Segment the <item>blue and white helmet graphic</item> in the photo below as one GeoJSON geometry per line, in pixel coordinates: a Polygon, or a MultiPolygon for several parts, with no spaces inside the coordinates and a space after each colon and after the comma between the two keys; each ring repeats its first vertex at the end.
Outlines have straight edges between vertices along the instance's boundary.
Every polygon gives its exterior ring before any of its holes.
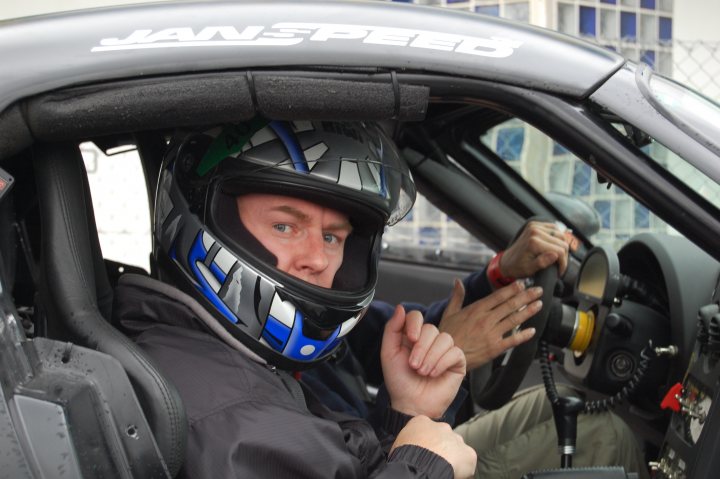
{"type": "Polygon", "coordinates": [[[156,199],[154,229],[154,255],[164,280],[169,280],[196,298],[238,339],[272,364],[287,369],[301,369],[311,366],[331,354],[364,314],[374,295],[381,236],[385,226],[399,221],[411,208],[415,198],[413,181],[395,146],[375,124],[308,121],[281,122],[256,119],[249,123],[227,125],[201,133],[179,134],[171,141],[161,173],[156,199]],[[302,281],[275,268],[277,259],[254,238],[240,221],[235,198],[248,193],[279,194],[298,198],[340,211],[348,216],[353,228],[345,243],[343,264],[336,274],[332,288],[325,288],[302,281]]]}

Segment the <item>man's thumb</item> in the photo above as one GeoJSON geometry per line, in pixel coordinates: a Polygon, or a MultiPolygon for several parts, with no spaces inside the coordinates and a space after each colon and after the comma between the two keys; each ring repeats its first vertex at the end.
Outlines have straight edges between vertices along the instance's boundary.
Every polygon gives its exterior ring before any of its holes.
{"type": "Polygon", "coordinates": [[[450,314],[453,314],[461,310],[465,295],[464,285],[461,280],[456,278],[454,281],[453,290],[447,306],[443,314],[443,318],[450,314]]]}

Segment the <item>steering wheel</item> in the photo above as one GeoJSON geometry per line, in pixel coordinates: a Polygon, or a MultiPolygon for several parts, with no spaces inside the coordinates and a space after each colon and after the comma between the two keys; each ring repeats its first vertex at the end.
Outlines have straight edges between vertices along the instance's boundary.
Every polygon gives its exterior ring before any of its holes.
{"type": "Polygon", "coordinates": [[[543,287],[542,302],[543,306],[541,310],[522,324],[519,328],[524,329],[532,327],[536,329],[535,335],[528,341],[514,348],[508,350],[493,361],[471,371],[469,377],[471,395],[475,403],[481,407],[490,410],[497,409],[508,402],[517,390],[535,356],[540,339],[544,332],[550,312],[554,290],[558,277],[558,268],[556,262],[547,268],[536,273],[534,277],[534,285],[543,287]]]}

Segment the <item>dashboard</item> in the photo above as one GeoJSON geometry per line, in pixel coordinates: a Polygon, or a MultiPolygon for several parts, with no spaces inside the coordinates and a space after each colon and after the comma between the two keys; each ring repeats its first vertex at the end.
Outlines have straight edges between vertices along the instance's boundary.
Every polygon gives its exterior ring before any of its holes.
{"type": "Polygon", "coordinates": [[[547,327],[551,330],[563,322],[573,324],[574,335],[584,332],[590,341],[583,342],[572,339],[556,346],[566,347],[563,366],[566,375],[592,390],[604,394],[607,399],[586,406],[586,410],[608,408],[626,399],[643,420],[660,430],[661,444],[655,444],[659,455],[649,463],[654,478],[678,479],[716,477],[720,467],[720,419],[718,410],[720,386],[720,264],[683,238],[667,235],[642,234],[633,238],[615,253],[612,249],[597,247],[589,251],[578,271],[571,302],[564,300],[562,320],[550,320],[547,327]]]}
{"type": "Polygon", "coordinates": [[[658,478],[683,479],[690,477],[713,477],[718,472],[718,434],[720,426],[718,417],[720,366],[720,312],[718,292],[720,288],[720,283],[716,283],[712,302],[701,307],[698,312],[696,337],[687,371],[682,380],[671,387],[663,401],[663,406],[673,412],[661,450],[659,460],[652,464],[658,478]]]}

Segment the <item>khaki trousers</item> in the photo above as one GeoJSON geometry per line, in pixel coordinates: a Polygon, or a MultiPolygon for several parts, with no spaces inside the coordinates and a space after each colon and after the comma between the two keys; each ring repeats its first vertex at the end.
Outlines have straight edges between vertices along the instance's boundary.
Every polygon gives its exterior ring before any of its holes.
{"type": "MultiPolygon", "coordinates": [[[[556,469],[560,467],[560,457],[557,451],[557,437],[550,404],[546,397],[545,389],[541,386],[521,391],[507,404],[500,409],[479,414],[455,429],[479,455],[475,478],[519,479],[527,472],[544,469],[556,469]]],[[[579,414],[576,450],[572,462],[573,467],[600,466],[624,466],[627,472],[638,472],[641,479],[649,477],[634,435],[625,422],[614,414],[606,412],[591,415],[579,414]]],[[[564,395],[570,390],[559,386],[560,393],[564,395]]]]}

